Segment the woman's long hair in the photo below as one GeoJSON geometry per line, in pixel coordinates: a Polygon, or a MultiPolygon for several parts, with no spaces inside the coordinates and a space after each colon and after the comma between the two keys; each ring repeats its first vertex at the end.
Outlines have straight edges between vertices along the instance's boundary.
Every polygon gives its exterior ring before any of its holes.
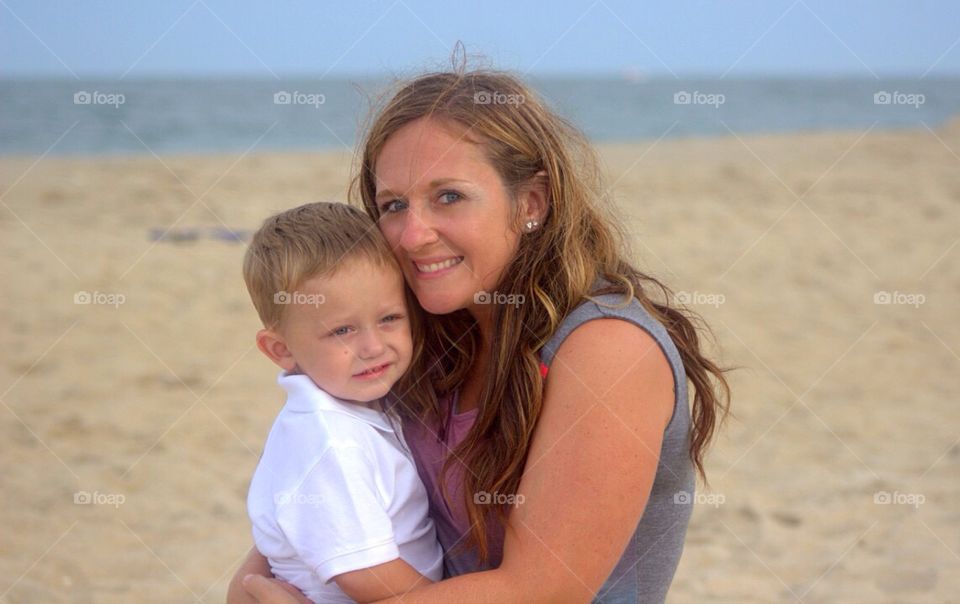
{"type": "MultiPolygon", "coordinates": [[[[474,426],[448,458],[439,481],[449,503],[443,478],[452,463],[460,459],[465,465],[462,501],[472,525],[470,538],[460,543],[474,545],[483,564],[488,561],[487,522],[505,522],[510,507],[485,505],[474,498],[474,493],[516,494],[543,401],[538,352],[557,329],[564,317],[589,296],[617,292],[638,300],[649,313],[663,324],[680,352],[688,380],[694,385],[689,455],[704,481],[703,456],[718,424],[729,408],[730,390],[721,368],[702,353],[698,327],[705,327],[699,315],[677,306],[671,291],[658,280],[635,269],[628,260],[628,239],[603,183],[595,150],[578,130],[546,106],[531,89],[510,73],[487,70],[465,70],[462,64],[450,72],[428,73],[399,84],[386,103],[375,109],[356,159],[356,172],[350,186],[350,199],[361,204],[374,220],[379,220],[374,165],[385,143],[398,129],[420,118],[431,117],[467,128],[468,140],[478,143],[514,198],[523,185],[545,170],[549,193],[549,211],[540,229],[520,237],[519,249],[495,291],[523,296],[524,304],[494,304],[494,336],[474,426]],[[598,275],[608,279],[612,287],[590,291],[598,275]]],[[[412,367],[394,389],[402,398],[401,409],[435,426],[445,425],[448,409],[441,409],[438,399],[461,387],[481,346],[477,324],[466,309],[443,315],[424,314],[425,329],[416,334],[412,367]]]]}

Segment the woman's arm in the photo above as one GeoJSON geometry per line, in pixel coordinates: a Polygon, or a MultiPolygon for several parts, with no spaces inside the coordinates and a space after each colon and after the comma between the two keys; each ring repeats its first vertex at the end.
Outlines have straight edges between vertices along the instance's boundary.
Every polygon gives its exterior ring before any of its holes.
{"type": "Polygon", "coordinates": [[[618,319],[599,319],[580,326],[564,341],[552,363],[542,414],[538,422],[519,489],[524,501],[510,512],[502,563],[498,569],[463,575],[414,590],[402,597],[403,603],[458,602],[590,602],[618,562],[643,513],[656,472],[663,433],[674,408],[673,371],[655,340],[639,327],[618,319]]]}

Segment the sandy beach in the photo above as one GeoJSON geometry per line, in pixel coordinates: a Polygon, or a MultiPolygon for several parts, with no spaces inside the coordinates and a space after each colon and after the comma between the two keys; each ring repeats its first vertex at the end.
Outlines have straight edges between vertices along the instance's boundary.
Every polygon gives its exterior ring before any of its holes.
{"type": "MultiPolygon", "coordinates": [[[[669,602],[956,602],[960,589],[960,272],[960,120],[940,127],[640,141],[599,147],[610,182],[635,238],[636,261],[679,293],[714,328],[723,364],[743,367],[731,374],[735,412],[708,458],[709,489],[701,489],[669,602]]],[[[90,158],[0,157],[0,268],[4,277],[0,415],[2,491],[0,557],[0,602],[223,602],[229,578],[251,543],[244,497],[264,439],[282,400],[274,366],[255,349],[253,336],[259,325],[239,272],[244,244],[224,236],[225,230],[252,231],[267,214],[308,201],[345,199],[350,153],[257,154],[248,155],[90,158]]]]}

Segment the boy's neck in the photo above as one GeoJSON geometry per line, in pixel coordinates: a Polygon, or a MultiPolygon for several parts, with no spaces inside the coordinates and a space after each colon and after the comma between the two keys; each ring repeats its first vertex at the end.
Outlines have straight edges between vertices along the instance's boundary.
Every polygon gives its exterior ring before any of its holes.
{"type": "Polygon", "coordinates": [[[288,372],[288,375],[302,375],[307,377],[316,388],[322,391],[329,396],[347,404],[357,405],[379,411],[383,411],[382,401],[384,397],[380,397],[369,401],[359,401],[337,397],[332,394],[326,389],[322,387],[298,368],[296,367],[294,371],[288,372]]]}

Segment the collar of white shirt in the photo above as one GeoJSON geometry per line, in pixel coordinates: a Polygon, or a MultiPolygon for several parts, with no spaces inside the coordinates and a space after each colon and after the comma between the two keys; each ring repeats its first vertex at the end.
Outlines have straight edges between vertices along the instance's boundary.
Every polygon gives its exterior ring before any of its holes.
{"type": "Polygon", "coordinates": [[[343,413],[383,431],[394,432],[384,413],[357,403],[349,403],[339,400],[318,387],[309,376],[301,374],[289,374],[285,371],[281,371],[277,378],[278,384],[286,390],[288,394],[286,408],[293,412],[304,412],[329,411],[343,413]]]}

